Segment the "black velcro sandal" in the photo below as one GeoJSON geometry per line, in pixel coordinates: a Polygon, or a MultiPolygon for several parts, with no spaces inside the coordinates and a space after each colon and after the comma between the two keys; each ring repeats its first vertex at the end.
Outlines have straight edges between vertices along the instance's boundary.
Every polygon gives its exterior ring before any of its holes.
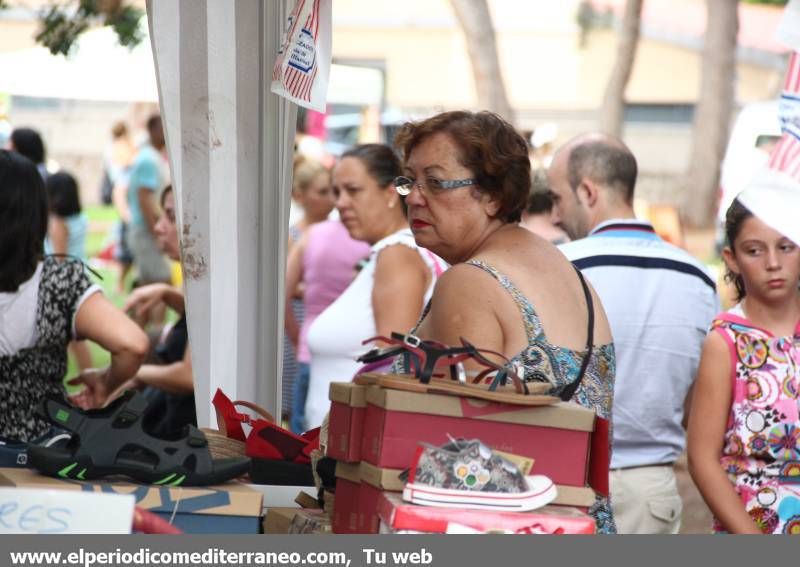
{"type": "Polygon", "coordinates": [[[128,391],[105,408],[84,411],[55,396],[47,396],[39,409],[44,418],[73,434],[66,446],[57,447],[29,446],[28,451],[28,465],[49,476],[82,480],[87,480],[113,476],[124,476],[143,483],[168,486],[201,486],[218,484],[246,474],[250,467],[250,459],[245,457],[212,460],[206,437],[196,427],[188,426],[172,438],[157,438],[147,433],[145,428],[147,401],[139,392],[128,391]]]}

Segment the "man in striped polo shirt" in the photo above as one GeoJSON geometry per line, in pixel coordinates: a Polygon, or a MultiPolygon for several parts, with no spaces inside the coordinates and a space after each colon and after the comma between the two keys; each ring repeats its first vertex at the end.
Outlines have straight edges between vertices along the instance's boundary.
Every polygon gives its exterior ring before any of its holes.
{"type": "Polygon", "coordinates": [[[561,246],[561,250],[584,273],[600,296],[611,326],[616,352],[616,372],[613,411],[613,451],[611,463],[611,501],[619,533],[678,533],[682,508],[672,465],[685,449],[684,413],[699,361],[703,338],[714,316],[720,311],[714,281],[704,266],[683,250],[660,239],[649,222],[635,219],[633,200],[637,171],[636,158],[620,140],[599,134],[585,134],[570,141],[557,151],[547,175],[554,197],[557,222],[574,241],[561,246]]]}

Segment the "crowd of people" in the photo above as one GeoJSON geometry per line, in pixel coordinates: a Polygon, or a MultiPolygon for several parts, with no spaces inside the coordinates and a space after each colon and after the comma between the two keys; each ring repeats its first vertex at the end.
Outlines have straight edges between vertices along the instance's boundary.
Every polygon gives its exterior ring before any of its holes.
{"type": "MultiPolygon", "coordinates": [[[[692,475],[716,519],[714,531],[790,533],[799,527],[797,477],[800,470],[800,421],[797,395],[800,378],[800,248],[735,201],[728,212],[724,261],[739,298],[735,307],[722,313],[716,279],[700,261],[660,237],[651,223],[635,218],[633,203],[638,172],[636,157],[621,140],[601,134],[585,134],[569,140],[533,170],[529,143],[509,123],[489,112],[452,111],[402,126],[392,146],[361,144],[343,153],[331,171],[306,156],[295,160],[293,195],[305,215],[291,228],[286,275],[284,410],[290,429],[298,434],[322,423],[329,408],[328,387],[332,381],[349,381],[363,369],[356,359],[370,348],[364,341],[398,332],[450,346],[463,340],[502,357],[527,382],[545,382],[550,394],[586,407],[611,423],[610,498],[598,497],[590,511],[602,533],[678,533],[682,510],[673,465],[687,448],[692,475]]],[[[85,388],[73,400],[84,407],[101,407],[125,388],[144,388],[151,403],[164,407],[158,432],[194,421],[192,372],[183,293],[173,285],[165,258],[180,259],[174,195],[164,173],[164,136],[158,116],[147,121],[148,142],[134,149],[124,128],[116,128],[107,169],[124,236],[116,259],[135,268],[138,287],[119,310],[106,299],[84,270],[86,225],[74,179],[67,171],[50,175],[43,168],[45,148],[24,129],[0,156],[0,436],[30,442],[48,432],[31,410],[43,395],[62,388],[68,346],[89,338],[111,353],[111,365],[101,370],[84,367],[70,383],[85,388]],[[167,308],[180,318],[154,345],[143,330],[162,327],[167,308]]],[[[409,359],[400,357],[381,369],[409,373],[409,359]]],[[[485,370],[474,361],[465,361],[467,375],[485,370]]]]}

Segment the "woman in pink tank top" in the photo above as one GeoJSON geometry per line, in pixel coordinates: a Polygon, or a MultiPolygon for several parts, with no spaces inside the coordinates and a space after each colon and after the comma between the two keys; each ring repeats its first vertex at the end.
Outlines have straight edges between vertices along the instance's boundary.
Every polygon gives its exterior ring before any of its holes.
{"type": "Polygon", "coordinates": [[[304,286],[303,298],[305,314],[302,326],[298,326],[288,303],[286,310],[286,333],[297,348],[298,374],[294,383],[293,400],[290,421],[290,429],[297,434],[305,430],[304,411],[310,371],[310,353],[306,341],[308,330],[315,319],[349,286],[356,272],[356,265],[370,254],[370,248],[367,243],[353,240],[341,221],[335,220],[315,224],[306,232],[292,249],[288,258],[285,290],[294,290],[301,281],[304,286]]]}

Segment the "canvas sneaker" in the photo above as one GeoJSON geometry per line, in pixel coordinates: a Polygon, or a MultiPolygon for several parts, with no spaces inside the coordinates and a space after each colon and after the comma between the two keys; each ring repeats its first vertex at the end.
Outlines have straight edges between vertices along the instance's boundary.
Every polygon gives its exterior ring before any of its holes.
{"type": "Polygon", "coordinates": [[[421,443],[409,472],[408,481],[403,492],[403,499],[412,503],[429,506],[470,508],[503,511],[527,511],[536,509],[553,501],[557,493],[554,483],[545,475],[524,476],[514,464],[495,452],[478,440],[468,440],[458,439],[440,447],[421,443]]]}

